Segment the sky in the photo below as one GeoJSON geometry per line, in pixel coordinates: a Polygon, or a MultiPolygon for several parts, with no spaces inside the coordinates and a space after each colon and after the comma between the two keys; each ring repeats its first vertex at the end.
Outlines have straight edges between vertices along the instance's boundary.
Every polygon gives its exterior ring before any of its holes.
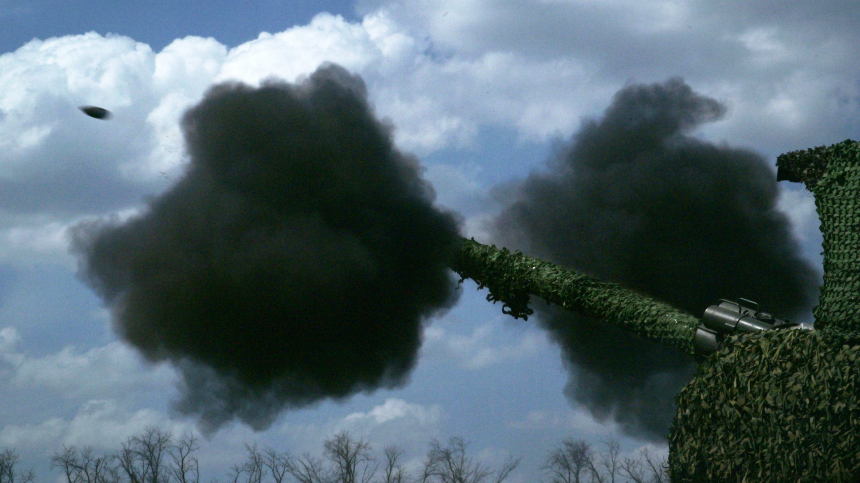
{"type": "MultiPolygon", "coordinates": [[[[278,1],[184,3],[0,1],[0,318],[0,447],[14,448],[42,482],[59,478],[47,462],[65,444],[109,450],[153,423],[176,434],[200,428],[200,411],[183,411],[177,401],[187,401],[189,374],[177,357],[154,356],[129,337],[124,316],[92,279],[92,262],[74,241],[81,228],[106,220],[118,227],[139,218],[196,179],[202,145],[186,144],[185,112],[204,101],[211,86],[232,80],[255,88],[278,81],[312,92],[314,73],[330,72],[363,101],[361,113],[379,121],[393,146],[392,159],[420,162],[416,173],[433,189],[436,211],[454,214],[461,235],[520,249],[634,285],[655,274],[709,287],[701,301],[735,296],[776,301],[798,321],[810,322],[815,297],[806,289],[821,282],[821,241],[813,197],[799,185],[766,181],[779,153],[858,138],[860,128],[860,39],[857,8],[852,1],[739,2],[606,0],[416,1],[278,1]],[[674,271],[629,272],[645,255],[635,250],[640,233],[641,213],[696,221],[688,226],[719,232],[726,245],[708,245],[713,237],[675,229],[677,223],[654,224],[673,237],[665,252],[682,253],[682,247],[722,247],[714,260],[732,260],[728,277],[713,277],[714,265],[666,262],[674,271]],[[769,261],[792,258],[798,280],[793,303],[768,293],[768,284],[733,285],[735,279],[785,280],[769,261]],[[660,146],[649,165],[636,156],[643,144],[628,150],[603,142],[619,132],[654,133],[660,146]],[[639,210],[655,204],[655,192],[682,205],[696,199],[698,210],[639,210]],[[77,109],[84,104],[110,109],[110,120],[91,119],[77,109]],[[706,163],[739,163],[736,170],[715,169],[706,163]],[[612,164],[610,153],[640,164],[612,164]],[[606,213],[592,208],[604,201],[617,209],[606,213]],[[552,236],[542,236],[544,223],[556,223],[552,236]],[[721,258],[725,252],[744,252],[753,256],[721,258]],[[317,70],[331,63],[346,74],[317,70]]],[[[207,433],[199,456],[206,476],[223,477],[249,442],[300,453],[319,453],[324,440],[345,429],[379,447],[402,444],[411,464],[419,464],[432,438],[463,437],[481,461],[497,465],[510,456],[524,458],[510,481],[535,481],[548,450],[570,435],[598,445],[605,437],[618,437],[626,455],[646,447],[665,455],[664,420],[644,417],[671,411],[670,393],[689,376],[690,366],[645,348],[642,357],[658,357],[642,380],[671,380],[665,385],[635,384],[637,405],[614,389],[624,382],[600,372],[600,367],[636,367],[637,358],[614,351],[578,352],[575,337],[558,330],[558,315],[542,309],[527,321],[510,319],[467,280],[451,300],[434,302],[421,326],[414,355],[391,384],[371,384],[337,397],[318,396],[295,407],[277,406],[263,425],[228,417],[207,433]]],[[[671,282],[644,287],[672,300],[671,282]]],[[[679,296],[678,303],[706,309],[699,300],[679,296]]]]}

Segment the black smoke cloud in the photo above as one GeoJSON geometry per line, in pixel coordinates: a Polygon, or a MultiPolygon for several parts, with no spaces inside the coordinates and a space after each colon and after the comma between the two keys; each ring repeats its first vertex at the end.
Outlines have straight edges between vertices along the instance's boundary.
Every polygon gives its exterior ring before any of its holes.
{"type": "MultiPolygon", "coordinates": [[[[774,209],[778,193],[774,175],[761,156],[749,151],[710,144],[690,137],[687,133],[700,124],[722,118],[726,110],[719,102],[696,94],[681,79],[671,79],[663,84],[628,86],[619,91],[600,121],[585,121],[569,145],[560,147],[545,171],[532,173],[525,181],[509,190],[515,199],[494,222],[495,238],[498,242],[658,298],[698,315],[720,298],[751,298],[774,313],[790,318],[808,312],[816,292],[818,274],[800,255],[799,247],[790,234],[790,221],[774,209]]],[[[669,349],[636,338],[612,327],[551,307],[535,304],[539,319],[562,348],[571,376],[565,393],[600,419],[614,418],[627,433],[657,439],[664,439],[676,410],[673,397],[690,378],[694,367],[692,360],[669,349]]]]}
{"type": "Polygon", "coordinates": [[[417,160],[394,149],[390,127],[373,117],[363,80],[334,65],[326,65],[297,85],[270,80],[257,89],[233,82],[216,86],[181,119],[191,163],[186,174],[172,189],[152,201],[144,213],[125,222],[107,220],[79,225],[73,233],[83,276],[111,308],[116,331],[152,361],[170,361],[183,373],[179,412],[199,416],[202,428],[212,430],[236,417],[257,429],[266,428],[282,409],[306,405],[325,398],[342,398],[358,392],[404,384],[415,362],[425,318],[455,303],[456,283],[447,265],[459,239],[457,218],[433,207],[433,190],[421,177],[417,160]]]}

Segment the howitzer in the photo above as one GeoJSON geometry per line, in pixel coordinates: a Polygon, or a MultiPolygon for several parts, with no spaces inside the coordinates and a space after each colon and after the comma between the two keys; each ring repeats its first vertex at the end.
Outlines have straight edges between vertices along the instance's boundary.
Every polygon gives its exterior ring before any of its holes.
{"type": "Polygon", "coordinates": [[[533,312],[528,306],[530,294],[589,317],[602,319],[632,333],[701,358],[695,376],[676,397],[677,412],[669,434],[669,471],[672,482],[773,481],[860,481],[860,143],[849,140],[832,146],[784,154],[778,158],[778,180],[802,181],[815,196],[824,242],[824,280],[818,305],[814,310],[815,330],[780,330],[793,328],[810,329],[809,325],[788,323],[761,312],[748,300],[733,302],[722,300],[707,309],[701,320],[677,308],[612,283],[603,282],[523,254],[464,240],[451,265],[456,272],[490,291],[487,300],[503,302],[503,313],[526,319],[533,312]]]}

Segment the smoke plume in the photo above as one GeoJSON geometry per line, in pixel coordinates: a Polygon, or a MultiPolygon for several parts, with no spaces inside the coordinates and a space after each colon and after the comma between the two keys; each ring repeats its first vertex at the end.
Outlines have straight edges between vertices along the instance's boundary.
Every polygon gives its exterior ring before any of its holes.
{"type": "MultiPolygon", "coordinates": [[[[671,79],[664,84],[627,86],[618,93],[600,121],[585,121],[568,146],[560,148],[545,171],[532,173],[525,181],[510,190],[515,198],[494,223],[496,242],[612,282],[616,282],[699,315],[720,298],[751,298],[779,316],[792,317],[809,311],[816,292],[817,272],[802,258],[786,217],[775,210],[777,191],[775,177],[761,156],[749,151],[700,141],[687,135],[695,126],[722,118],[726,109],[716,101],[696,94],[681,79],[671,79]]],[[[693,361],[673,351],[553,307],[535,304],[539,319],[561,346],[571,377],[565,393],[600,419],[613,418],[630,434],[657,439],[664,439],[676,409],[672,398],[692,376],[693,361]]]]}
{"type": "Polygon", "coordinates": [[[390,127],[373,117],[363,80],[334,65],[326,65],[296,85],[270,80],[257,89],[234,82],[215,86],[181,119],[191,163],[185,175],[172,189],[150,202],[144,213],[125,222],[107,220],[79,225],[74,232],[75,246],[80,258],[82,275],[111,308],[116,331],[152,361],[170,361],[182,372],[180,412],[199,416],[202,428],[212,430],[236,417],[257,429],[266,428],[282,409],[306,405],[325,398],[342,398],[358,392],[404,384],[415,362],[424,319],[455,302],[456,283],[447,266],[459,240],[456,216],[434,209],[432,188],[421,177],[417,160],[394,149],[390,127]]]}

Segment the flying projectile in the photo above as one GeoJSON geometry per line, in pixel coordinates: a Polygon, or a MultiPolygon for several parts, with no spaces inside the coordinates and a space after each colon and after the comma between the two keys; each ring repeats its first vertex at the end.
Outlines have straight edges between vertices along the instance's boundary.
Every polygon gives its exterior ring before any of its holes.
{"type": "Polygon", "coordinates": [[[103,108],[94,106],[81,106],[79,109],[89,116],[98,119],[103,120],[108,120],[111,116],[111,112],[103,108]]]}

